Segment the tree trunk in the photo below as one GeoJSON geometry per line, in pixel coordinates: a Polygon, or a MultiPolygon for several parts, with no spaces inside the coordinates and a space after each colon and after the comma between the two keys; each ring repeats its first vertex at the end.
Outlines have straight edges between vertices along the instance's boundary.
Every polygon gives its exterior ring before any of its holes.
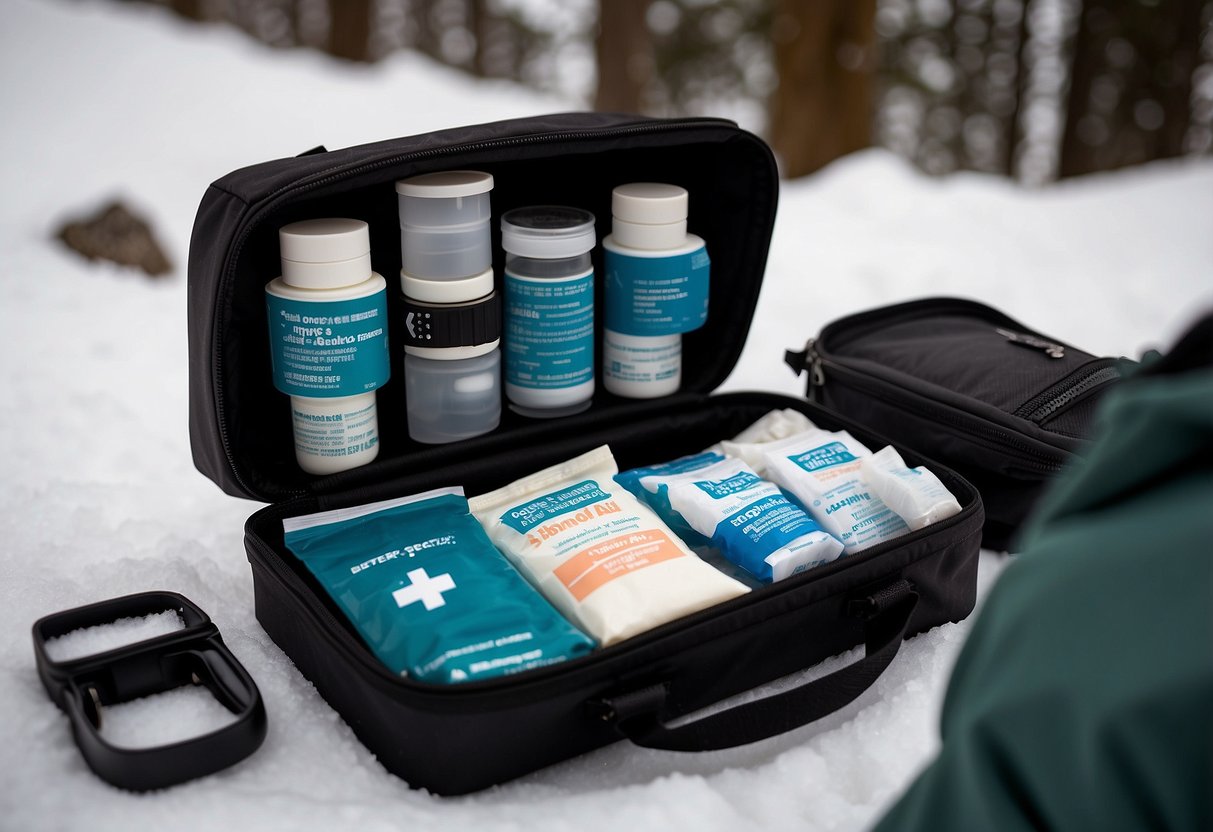
{"type": "Polygon", "coordinates": [[[1200,53],[1202,33],[1201,20],[1203,3],[1199,0],[1179,0],[1174,6],[1165,43],[1160,51],[1169,63],[1169,83],[1161,83],[1155,77],[1157,98],[1164,111],[1164,123],[1155,136],[1152,158],[1169,158],[1179,156],[1185,152],[1184,139],[1192,120],[1191,101],[1193,76],[1201,61],[1200,53]]]}
{"type": "Polygon", "coordinates": [[[329,53],[337,57],[358,62],[368,62],[372,61],[371,48],[371,30],[372,0],[329,0],[330,21],[329,44],[329,53]]]}
{"type": "Polygon", "coordinates": [[[839,156],[871,145],[873,97],[873,73],[876,62],[875,0],[776,0],[773,33],[778,84],[770,102],[770,139],[788,178],[812,173],[839,156]]]}
{"type": "Polygon", "coordinates": [[[170,0],[169,5],[177,14],[188,19],[198,21],[202,21],[207,19],[207,12],[205,0],[170,0]]]}
{"type": "Polygon", "coordinates": [[[1090,29],[1092,13],[1089,3],[1083,0],[1073,42],[1070,72],[1070,82],[1065,115],[1065,121],[1058,166],[1058,177],[1062,178],[1089,172],[1094,169],[1092,162],[1093,151],[1080,137],[1080,121],[1088,113],[1091,88],[1096,74],[1096,62],[1098,58],[1090,29]]]}
{"type": "Polygon", "coordinates": [[[596,40],[597,84],[594,109],[601,111],[640,112],[644,109],[644,97],[654,71],[654,59],[652,43],[645,17],[650,0],[599,0],[599,22],[596,40]]]}
{"type": "Polygon", "coordinates": [[[490,73],[487,57],[489,46],[491,23],[487,0],[468,0],[468,28],[472,33],[475,40],[475,49],[472,61],[472,73],[479,77],[488,77],[490,73]]]}
{"type": "Polygon", "coordinates": [[[1018,126],[1026,103],[1028,66],[1027,59],[1030,34],[1028,13],[1031,0],[1023,0],[1015,51],[1016,58],[1015,62],[1014,105],[1006,123],[1004,155],[1002,173],[1013,179],[1017,178],[1016,166],[1017,150],[1022,132],[1018,126]]]}

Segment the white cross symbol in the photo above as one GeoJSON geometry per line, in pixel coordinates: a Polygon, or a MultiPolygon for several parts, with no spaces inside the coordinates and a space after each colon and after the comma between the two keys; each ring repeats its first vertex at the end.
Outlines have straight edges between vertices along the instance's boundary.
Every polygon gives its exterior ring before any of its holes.
{"type": "Polygon", "coordinates": [[[428,612],[446,604],[442,592],[454,590],[456,585],[449,572],[430,578],[424,568],[408,571],[407,576],[412,584],[394,591],[392,595],[398,606],[402,608],[417,601],[421,600],[428,612]]]}

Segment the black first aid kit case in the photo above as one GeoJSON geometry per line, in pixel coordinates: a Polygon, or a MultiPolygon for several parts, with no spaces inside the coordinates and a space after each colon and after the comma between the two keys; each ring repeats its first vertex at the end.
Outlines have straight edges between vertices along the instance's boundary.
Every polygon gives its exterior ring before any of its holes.
{"type": "MultiPolygon", "coordinates": [[[[898,445],[908,466],[925,465],[937,474],[962,507],[951,517],[562,663],[482,681],[438,685],[394,674],[379,662],[322,586],[284,544],[283,519],[460,485],[472,497],[606,444],[622,469],[664,462],[732,437],[773,409],[794,408],[826,430],[846,429],[873,450],[889,444],[880,434],[805,399],[760,392],[712,394],[733,368],[752,323],[776,211],[778,182],[773,156],[762,141],[728,121],[713,119],[654,120],[621,115],[574,113],[487,124],[263,163],[231,173],[210,186],[198,211],[189,259],[190,427],[195,464],[228,493],[271,503],[248,519],[245,537],[260,624],[387,769],[414,786],[449,795],[478,790],[619,740],[681,752],[728,748],[785,732],[841,708],[865,690],[894,658],[904,638],[967,616],[974,606],[977,560],[984,514],[978,491],[948,468],[898,445]],[[292,221],[343,216],[369,222],[373,268],[393,283],[402,263],[394,181],[427,173],[469,168],[493,174],[493,219],[513,207],[542,204],[575,206],[595,214],[598,240],[610,232],[612,188],[625,183],[650,181],[682,185],[690,193],[689,230],[706,240],[712,262],[707,324],[683,337],[682,385],[673,395],[647,400],[620,399],[598,388],[587,411],[557,419],[528,419],[505,410],[496,431],[440,446],[414,443],[407,433],[400,298],[389,292],[392,380],[378,391],[381,448],[374,462],[321,477],[303,473],[294,459],[288,398],[273,388],[264,286],[280,273],[278,229],[292,221]],[[833,673],[739,705],[726,700],[861,644],[864,656],[833,673]]],[[[494,271],[501,280],[500,238],[493,222],[494,271]]]]}

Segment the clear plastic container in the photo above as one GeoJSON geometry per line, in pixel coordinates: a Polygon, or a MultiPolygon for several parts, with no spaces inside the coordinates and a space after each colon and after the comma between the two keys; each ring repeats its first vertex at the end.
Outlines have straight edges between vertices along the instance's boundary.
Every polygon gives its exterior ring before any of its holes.
{"type": "Polygon", "coordinates": [[[494,180],[490,174],[474,171],[445,171],[418,176],[396,182],[401,236],[402,272],[428,280],[445,280],[465,278],[486,271],[491,265],[490,193],[494,180]]]}
{"type": "Polygon", "coordinates": [[[427,358],[405,352],[405,380],[408,405],[408,432],[413,440],[428,444],[448,443],[480,435],[495,429],[499,425],[501,408],[500,371],[500,349],[495,347],[483,355],[453,360],[427,358]]]}

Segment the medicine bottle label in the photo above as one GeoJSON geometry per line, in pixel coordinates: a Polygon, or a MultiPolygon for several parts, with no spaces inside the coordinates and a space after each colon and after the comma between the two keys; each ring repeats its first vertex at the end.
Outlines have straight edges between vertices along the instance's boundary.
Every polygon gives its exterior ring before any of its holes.
{"type": "Polygon", "coordinates": [[[297,301],[266,293],[274,386],[280,391],[289,395],[322,398],[342,397],[372,391],[385,384],[390,375],[387,323],[386,290],[361,298],[337,301],[297,301]]]}
{"type": "Polygon", "coordinates": [[[305,456],[332,459],[358,455],[373,450],[379,443],[377,409],[375,402],[334,409],[313,409],[292,400],[292,418],[297,453],[305,456]]]}
{"type": "MultiPolygon", "coordinates": [[[[673,384],[676,388],[681,372],[681,339],[648,343],[634,343],[606,329],[603,340],[604,375],[610,389],[612,384],[631,385],[673,384]]],[[[621,386],[611,390],[621,395],[629,395],[621,386]]]]}
{"type": "Polygon", "coordinates": [[[674,335],[698,329],[706,322],[708,309],[710,262],[705,246],[689,252],[663,257],[632,256],[605,248],[606,298],[605,326],[613,331],[627,335],[646,336],[674,335]]]}
{"type": "Polygon", "coordinates": [[[505,272],[505,357],[507,382],[520,387],[546,390],[568,388],[592,381],[594,374],[593,343],[594,321],[592,270],[579,275],[563,278],[526,278],[505,272]]]}

